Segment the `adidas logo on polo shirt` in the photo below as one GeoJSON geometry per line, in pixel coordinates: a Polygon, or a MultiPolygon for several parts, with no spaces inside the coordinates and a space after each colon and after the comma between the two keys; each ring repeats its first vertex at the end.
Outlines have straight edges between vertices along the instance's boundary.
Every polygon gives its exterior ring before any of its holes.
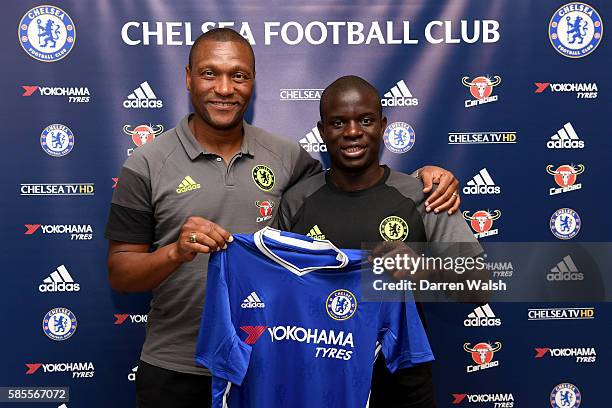
{"type": "Polygon", "coordinates": [[[551,270],[547,275],[547,281],[582,281],[584,278],[584,274],[579,272],[577,268],[570,255],[567,255],[554,267],[551,270]]]}
{"type": "Polygon", "coordinates": [[[327,149],[321,137],[318,129],[315,126],[311,131],[306,134],[303,138],[299,140],[299,144],[308,152],[327,152],[327,149]]]}
{"type": "Polygon", "coordinates": [[[484,305],[477,307],[468,316],[464,321],[464,326],[469,327],[492,326],[501,326],[501,319],[497,318],[488,303],[484,305]]]}
{"type": "Polygon", "coordinates": [[[158,100],[156,95],[146,80],[138,86],[133,92],[129,94],[126,100],[124,100],[123,105],[126,108],[162,108],[163,104],[162,100],[158,100]]]}
{"type": "Polygon", "coordinates": [[[241,308],[265,308],[265,305],[256,293],[257,292],[253,291],[243,301],[241,305],[241,308]]]}
{"type": "Polygon", "coordinates": [[[323,233],[318,226],[319,225],[314,225],[306,235],[311,238],[316,239],[322,239],[322,240],[326,239],[325,235],[323,233]]]}
{"type": "Polygon", "coordinates": [[[40,292],[75,292],[80,290],[80,286],[77,282],[76,284],[73,279],[64,265],[60,265],[57,269],[50,274],[50,276],[44,279],[42,284],[38,287],[40,292]]]}
{"type": "Polygon", "coordinates": [[[584,148],[584,142],[580,140],[578,136],[571,123],[568,122],[560,129],[553,135],[547,143],[547,147],[550,149],[561,149],[580,148],[584,148]]]}
{"type": "Polygon", "coordinates": [[[463,189],[463,194],[500,194],[501,190],[499,186],[496,186],[489,173],[487,169],[483,168],[479,173],[472,178],[463,189]]]}
{"type": "Polygon", "coordinates": [[[399,80],[395,86],[393,86],[389,92],[385,93],[381,101],[382,106],[388,106],[392,107],[396,106],[400,107],[405,106],[414,106],[418,105],[418,99],[413,97],[413,96],[403,80],[399,80]]]}
{"type": "Polygon", "coordinates": [[[179,194],[201,188],[201,184],[200,184],[195,181],[189,176],[185,176],[184,178],[178,187],[176,191],[179,194]]]}

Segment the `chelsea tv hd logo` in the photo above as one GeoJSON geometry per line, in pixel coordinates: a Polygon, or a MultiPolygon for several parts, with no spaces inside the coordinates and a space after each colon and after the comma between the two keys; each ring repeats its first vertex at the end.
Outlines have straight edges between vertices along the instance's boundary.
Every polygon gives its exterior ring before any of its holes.
{"type": "Polygon", "coordinates": [[[60,60],[67,56],[73,48],[76,40],[76,28],[74,23],[70,16],[63,10],[57,7],[48,5],[42,5],[33,8],[26,12],[19,23],[18,32],[18,39],[23,49],[34,59],[45,62],[55,62],[60,60]]]}

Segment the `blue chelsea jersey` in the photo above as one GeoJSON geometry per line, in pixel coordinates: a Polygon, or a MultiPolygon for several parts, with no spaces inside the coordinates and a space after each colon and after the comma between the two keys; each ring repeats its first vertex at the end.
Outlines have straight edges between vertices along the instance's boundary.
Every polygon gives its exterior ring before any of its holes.
{"type": "Polygon", "coordinates": [[[210,258],[205,306],[196,351],[196,361],[210,369],[213,375],[213,407],[364,407],[368,404],[373,364],[378,352],[383,353],[390,371],[433,360],[433,355],[414,303],[360,302],[360,278],[364,253],[358,250],[339,250],[331,242],[265,228],[253,234],[237,234],[227,250],[214,253],[210,258]]]}

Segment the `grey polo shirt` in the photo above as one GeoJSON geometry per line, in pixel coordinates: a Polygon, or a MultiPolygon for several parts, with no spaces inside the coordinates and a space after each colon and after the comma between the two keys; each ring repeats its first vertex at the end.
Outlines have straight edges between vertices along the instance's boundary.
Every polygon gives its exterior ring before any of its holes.
{"type": "MultiPolygon", "coordinates": [[[[153,249],[175,242],[181,227],[189,216],[200,216],[219,224],[231,233],[251,233],[272,223],[285,190],[297,182],[321,171],[321,165],[298,145],[244,122],[244,137],[240,150],[227,165],[220,156],[204,150],[188,128],[188,115],[175,127],[135,150],[125,163],[121,171],[117,187],[114,192],[105,237],[115,241],[152,244],[153,249]]],[[[204,374],[208,372],[194,362],[195,346],[204,301],[207,275],[208,255],[200,253],[193,261],[182,265],[154,290],[147,321],[146,336],[141,355],[143,361],[162,368],[187,373],[204,374]]]]}

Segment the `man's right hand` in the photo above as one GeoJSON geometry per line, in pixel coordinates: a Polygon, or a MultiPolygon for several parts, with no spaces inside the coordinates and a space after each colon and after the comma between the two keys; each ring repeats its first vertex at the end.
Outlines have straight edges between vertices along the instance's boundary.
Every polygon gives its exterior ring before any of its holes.
{"type": "Polygon", "coordinates": [[[206,219],[199,217],[189,217],[181,228],[177,241],[158,248],[150,253],[150,244],[139,244],[113,241],[109,242],[108,266],[109,272],[109,282],[114,289],[123,292],[134,292],[147,291],[157,287],[185,262],[191,262],[198,253],[209,253],[226,248],[228,243],[233,241],[231,234],[218,225],[206,219]]]}
{"type": "Polygon", "coordinates": [[[227,243],[231,243],[234,240],[230,233],[217,224],[202,217],[193,216],[188,218],[181,228],[179,236],[169,254],[172,260],[178,262],[189,262],[193,260],[198,253],[210,253],[227,248],[227,243]]]}

